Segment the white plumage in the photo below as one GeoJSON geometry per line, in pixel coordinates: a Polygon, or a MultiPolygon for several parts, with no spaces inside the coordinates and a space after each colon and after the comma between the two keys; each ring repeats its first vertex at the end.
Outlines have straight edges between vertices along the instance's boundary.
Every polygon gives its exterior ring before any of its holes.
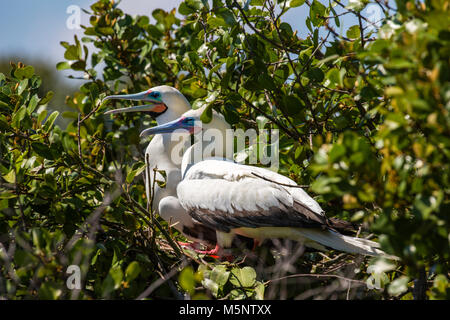
{"type": "MultiPolygon", "coordinates": [[[[177,187],[177,196],[179,203],[191,216],[193,220],[215,230],[217,234],[218,249],[230,246],[235,235],[240,235],[261,241],[267,238],[286,238],[302,242],[306,246],[321,250],[332,248],[351,253],[377,256],[381,255],[395,259],[396,257],[389,256],[379,249],[379,245],[373,241],[342,235],[337,230],[343,221],[336,222],[327,218],[319,204],[292,180],[284,176],[263,168],[238,164],[226,159],[219,159],[224,156],[225,150],[216,149],[215,158],[198,162],[198,157],[194,157],[196,145],[189,148],[183,156],[182,171],[182,180],[177,187]]],[[[183,116],[160,130],[175,129],[180,127],[193,129],[193,119],[198,120],[204,109],[187,111],[183,116]]],[[[226,137],[225,131],[229,126],[221,115],[214,112],[212,122],[202,125],[202,130],[213,128],[221,130],[226,137]]],[[[158,127],[151,129],[154,133],[158,132],[158,127]]]]}
{"type": "MultiPolygon", "coordinates": [[[[188,201],[193,204],[204,204],[211,197],[214,201],[212,202],[223,208],[226,207],[228,212],[232,212],[236,208],[241,208],[252,211],[260,209],[265,209],[282,205],[289,207],[293,206],[294,200],[306,206],[312,211],[320,215],[324,215],[324,212],[318,203],[292,180],[286,177],[269,170],[263,168],[238,164],[231,161],[224,161],[207,159],[192,166],[186,172],[182,172],[183,180],[177,187],[177,193],[183,201],[188,201]],[[287,187],[282,185],[291,185],[294,187],[287,187]],[[215,196],[210,197],[213,192],[215,196]],[[267,180],[260,178],[265,177],[267,180]],[[195,203],[192,199],[196,199],[195,203]]],[[[214,209],[221,209],[217,207],[214,209]]]]}
{"type": "MultiPolygon", "coordinates": [[[[176,196],[176,188],[181,179],[181,159],[174,159],[172,152],[178,141],[173,141],[171,133],[162,133],[154,135],[147,147],[145,153],[146,168],[145,169],[145,183],[147,199],[153,198],[153,205],[152,210],[157,210],[161,217],[170,223],[188,238],[197,241],[202,241],[205,236],[209,236],[208,243],[216,241],[214,231],[210,230],[195,223],[185,210],[181,206],[176,196]],[[160,187],[157,183],[153,183],[155,179],[159,181],[165,181],[165,187],[160,187]],[[165,178],[159,171],[164,171],[166,176],[165,178]],[[188,230],[192,231],[188,234],[184,233],[188,230]],[[154,169],[158,170],[155,174],[154,169]]],[[[152,115],[160,126],[180,117],[184,113],[192,108],[186,98],[175,88],[168,86],[157,86],[146,91],[134,94],[109,96],[105,100],[115,99],[120,100],[131,100],[148,102],[148,105],[142,105],[119,109],[114,109],[106,112],[105,114],[128,112],[146,112],[152,115]]]]}

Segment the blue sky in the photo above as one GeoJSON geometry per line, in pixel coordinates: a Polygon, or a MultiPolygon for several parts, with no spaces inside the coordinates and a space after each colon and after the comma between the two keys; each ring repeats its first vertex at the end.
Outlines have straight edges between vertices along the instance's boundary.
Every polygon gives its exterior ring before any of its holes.
{"type": "MultiPolygon", "coordinates": [[[[14,55],[25,58],[37,58],[48,61],[53,64],[63,60],[64,50],[58,42],[62,41],[73,42],[73,35],[82,35],[82,30],[71,30],[66,26],[66,22],[70,15],[67,11],[69,6],[74,5],[88,9],[95,0],[15,0],[13,1],[0,1],[0,41],[0,58],[8,58],[14,55]]],[[[168,10],[179,5],[182,0],[123,0],[119,5],[125,12],[133,15],[140,14],[145,14],[151,17],[151,12],[158,7],[168,10]]],[[[299,30],[299,36],[305,35],[305,19],[308,13],[308,7],[304,5],[290,10],[285,16],[284,20],[292,25],[293,29],[299,30]]],[[[81,24],[88,25],[88,15],[82,12],[81,19],[81,24]]],[[[346,21],[347,25],[351,21],[346,21]]]]}
{"type": "MultiPolygon", "coordinates": [[[[74,34],[82,35],[82,30],[71,30],[66,26],[66,22],[70,15],[66,11],[69,6],[74,5],[88,9],[91,4],[96,1],[90,0],[17,0],[13,1],[0,1],[0,37],[1,41],[0,50],[0,57],[7,57],[15,54],[24,57],[37,57],[56,62],[63,60],[64,49],[58,44],[61,40],[72,42],[74,34]]],[[[134,14],[146,14],[150,15],[152,10],[159,7],[167,9],[177,6],[178,0],[124,0],[120,5],[126,13],[134,14]]],[[[81,24],[88,25],[88,15],[82,13],[81,20],[81,24]]]]}

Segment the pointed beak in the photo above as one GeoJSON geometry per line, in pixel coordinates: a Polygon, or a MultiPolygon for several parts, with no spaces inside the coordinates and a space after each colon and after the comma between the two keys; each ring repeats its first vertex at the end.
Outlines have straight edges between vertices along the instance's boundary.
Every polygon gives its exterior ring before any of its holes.
{"type": "Polygon", "coordinates": [[[150,104],[148,105],[143,105],[130,107],[124,108],[115,109],[107,111],[103,114],[114,114],[118,113],[135,112],[147,112],[162,113],[162,112],[165,107],[163,104],[158,104],[156,105],[150,104]]]}
{"type": "Polygon", "coordinates": [[[120,95],[114,95],[108,96],[103,99],[102,103],[107,100],[123,100],[140,101],[144,101],[149,102],[149,104],[130,107],[126,108],[121,108],[107,111],[103,114],[110,114],[130,112],[150,112],[151,115],[155,117],[160,114],[167,110],[167,107],[162,101],[150,98],[148,95],[148,91],[138,93],[134,94],[120,95]]]}
{"type": "Polygon", "coordinates": [[[164,133],[172,133],[179,129],[183,129],[188,131],[190,134],[194,130],[194,126],[192,125],[186,124],[183,122],[184,118],[179,118],[175,120],[161,125],[160,125],[146,129],[141,132],[140,137],[145,137],[149,135],[159,134],[164,133]]]}
{"type": "Polygon", "coordinates": [[[114,95],[108,96],[103,99],[103,101],[108,100],[127,100],[138,101],[145,100],[147,96],[148,91],[140,92],[140,93],[121,95],[114,95]]]}

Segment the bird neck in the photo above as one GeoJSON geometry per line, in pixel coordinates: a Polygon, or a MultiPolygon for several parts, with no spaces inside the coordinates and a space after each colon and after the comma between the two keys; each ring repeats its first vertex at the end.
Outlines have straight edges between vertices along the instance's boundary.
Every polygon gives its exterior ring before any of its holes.
{"type": "MultiPolygon", "coordinates": [[[[162,134],[156,134],[148,145],[146,153],[151,154],[153,161],[158,167],[165,166],[176,167],[180,168],[181,166],[183,154],[188,147],[187,143],[189,140],[189,134],[160,133],[162,134]]],[[[156,118],[157,125],[161,125],[167,123],[181,116],[181,115],[169,108],[168,110],[156,118]]]]}
{"type": "Polygon", "coordinates": [[[184,152],[188,148],[189,144],[189,135],[183,135],[179,138],[175,137],[169,133],[155,135],[152,140],[147,147],[146,154],[149,154],[150,158],[150,163],[160,168],[165,168],[169,167],[176,168],[181,168],[182,161],[184,152]]]}
{"type": "Polygon", "coordinates": [[[233,160],[233,154],[234,140],[233,133],[230,131],[225,132],[221,130],[217,130],[222,134],[211,139],[202,137],[204,135],[199,135],[196,142],[186,150],[182,158],[182,162],[181,166],[182,176],[183,177],[189,168],[195,164],[208,159],[233,160]]]}

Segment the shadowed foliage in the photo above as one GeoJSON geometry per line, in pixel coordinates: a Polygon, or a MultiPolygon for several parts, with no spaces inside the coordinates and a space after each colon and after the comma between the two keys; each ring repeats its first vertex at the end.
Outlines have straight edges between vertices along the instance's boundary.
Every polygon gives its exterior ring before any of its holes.
{"type": "MultiPolygon", "coordinates": [[[[0,76],[0,297],[11,299],[122,299],[141,298],[252,299],[448,299],[450,295],[448,276],[449,249],[450,67],[449,1],[444,0],[387,2],[354,0],[347,5],[339,1],[269,0],[184,0],[175,11],[153,10],[152,17],[127,15],[115,1],[101,0],[86,8],[91,23],[84,27],[84,38],[62,43],[65,61],[56,64],[58,70],[71,69],[76,77],[85,77],[85,82],[65,101],[71,112],[47,112],[53,94],[40,91],[41,79],[32,66],[16,63],[0,76]],[[101,103],[105,95],[138,92],[162,83],[178,88],[196,108],[208,104],[201,120],[209,122],[212,108],[224,115],[233,128],[257,128],[262,115],[268,120],[264,128],[280,130],[280,172],[307,188],[330,218],[340,218],[360,227],[357,236],[378,240],[383,250],[402,259],[397,262],[338,253],[306,251],[301,244],[276,239],[267,242],[253,252],[243,247],[235,250],[237,260],[226,263],[179,248],[175,241],[184,238],[157,215],[148,211],[142,175],[144,168],[143,150],[148,142],[139,140],[139,131],[153,124],[150,116],[140,114],[102,115],[108,109],[131,104],[127,102],[101,103]],[[302,25],[308,35],[302,39],[283,18],[286,12],[301,8],[310,12],[302,25]],[[66,285],[73,280],[66,271],[71,264],[81,267],[81,288],[73,290],[66,285]],[[356,24],[341,31],[342,16],[350,17],[356,24]],[[381,13],[376,25],[368,15],[368,7],[381,13]],[[54,124],[60,116],[69,122],[65,130],[54,124]],[[103,63],[101,74],[94,68],[103,63]]],[[[248,156],[255,150],[247,148],[244,153],[248,156]]]]}

